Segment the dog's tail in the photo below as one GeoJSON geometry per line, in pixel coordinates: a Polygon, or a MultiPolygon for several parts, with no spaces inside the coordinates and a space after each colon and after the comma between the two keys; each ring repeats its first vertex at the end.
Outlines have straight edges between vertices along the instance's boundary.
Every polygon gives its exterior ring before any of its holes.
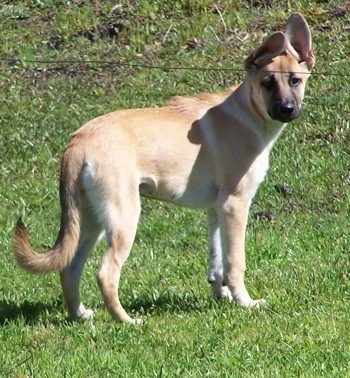
{"type": "Polygon", "coordinates": [[[79,165],[75,157],[71,155],[71,151],[67,150],[63,157],[61,165],[60,193],[61,209],[61,223],[60,228],[55,245],[44,253],[38,254],[32,249],[27,231],[25,226],[21,219],[18,220],[16,227],[13,241],[14,253],[16,260],[21,267],[31,273],[43,274],[52,272],[58,270],[60,271],[68,265],[74,256],[78,244],[80,232],[80,204],[79,191],[77,187],[77,183],[79,172],[79,165]]]}

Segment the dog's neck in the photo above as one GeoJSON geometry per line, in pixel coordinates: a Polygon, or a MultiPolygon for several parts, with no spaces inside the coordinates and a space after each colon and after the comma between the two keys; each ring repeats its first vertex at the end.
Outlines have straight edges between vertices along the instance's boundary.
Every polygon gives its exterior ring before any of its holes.
{"type": "Polygon", "coordinates": [[[252,95],[252,91],[251,86],[245,80],[241,85],[234,90],[227,98],[222,105],[223,110],[227,113],[229,113],[232,118],[236,118],[238,122],[250,126],[251,129],[265,145],[273,144],[280,134],[286,125],[286,123],[274,120],[267,113],[260,113],[258,105],[254,102],[254,98],[252,95]],[[246,112],[242,112],[241,109],[245,109],[248,105],[252,111],[246,112]]]}

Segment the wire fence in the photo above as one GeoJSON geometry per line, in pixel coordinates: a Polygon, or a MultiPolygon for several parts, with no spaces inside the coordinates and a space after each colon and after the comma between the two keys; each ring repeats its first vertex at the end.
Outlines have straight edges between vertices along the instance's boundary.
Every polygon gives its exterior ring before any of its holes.
{"type": "MultiPolygon", "coordinates": [[[[102,60],[51,60],[29,59],[25,59],[3,58],[0,57],[0,61],[6,62],[9,64],[16,64],[27,63],[40,65],[69,64],[84,64],[93,66],[112,65],[118,66],[122,68],[133,68],[135,69],[140,68],[152,70],[160,70],[167,71],[178,70],[199,71],[228,72],[232,72],[241,73],[246,71],[245,69],[216,67],[174,66],[153,65],[141,63],[126,63],[114,61],[102,60]]],[[[317,76],[329,76],[346,77],[350,77],[350,73],[338,72],[322,71],[318,71],[316,68],[310,75],[317,76]]],[[[283,71],[277,71],[275,72],[283,73],[283,71]]],[[[298,72],[301,74],[305,74],[305,72],[298,72]]]]}

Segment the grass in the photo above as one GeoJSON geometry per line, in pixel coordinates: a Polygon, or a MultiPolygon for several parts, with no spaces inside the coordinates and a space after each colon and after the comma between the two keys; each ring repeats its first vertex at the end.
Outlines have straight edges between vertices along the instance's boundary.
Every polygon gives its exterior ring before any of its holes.
{"type": "Polygon", "coordinates": [[[350,128],[349,56],[350,46],[348,31],[350,3],[342,1],[277,2],[271,1],[149,1],[137,2],[40,0],[32,1],[2,1],[0,8],[0,58],[10,59],[0,61],[2,89],[0,93],[1,108],[0,229],[1,264],[0,271],[0,377],[214,377],[243,376],[330,377],[349,376],[350,350],[348,339],[350,282],[349,240],[350,128]],[[133,251],[124,269],[121,284],[121,299],[128,312],[146,319],[142,327],[127,326],[112,322],[105,310],[94,279],[105,247],[100,245],[89,261],[83,277],[82,294],[86,304],[96,310],[95,320],[70,324],[66,319],[57,275],[29,276],[17,267],[11,254],[11,240],[15,221],[21,214],[28,225],[33,244],[40,250],[55,240],[59,221],[58,185],[59,161],[70,133],[92,117],[120,108],[160,105],[173,95],[218,90],[242,80],[242,61],[267,33],[280,28],[292,11],[302,11],[311,25],[316,59],[316,70],[307,87],[302,118],[288,126],[272,152],[270,170],[253,203],[247,233],[247,285],[253,297],[267,297],[268,306],[259,310],[241,308],[235,304],[215,301],[206,282],[207,239],[205,213],[143,200],[143,212],[133,251]],[[194,67],[233,68],[229,71],[149,69],[137,65],[152,65],[166,67],[194,67]],[[114,62],[119,64],[88,64],[75,60],[93,60],[114,62]],[[272,211],[273,221],[253,214],[272,211]],[[58,63],[36,63],[32,60],[53,61],[58,63]]]}

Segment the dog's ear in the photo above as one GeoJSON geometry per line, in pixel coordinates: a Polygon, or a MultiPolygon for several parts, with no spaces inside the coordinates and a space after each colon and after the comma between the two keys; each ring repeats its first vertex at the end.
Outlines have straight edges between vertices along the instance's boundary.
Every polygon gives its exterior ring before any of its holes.
{"type": "Polygon", "coordinates": [[[312,40],[310,30],[308,25],[306,21],[303,16],[299,13],[294,13],[288,20],[285,26],[286,47],[292,54],[297,56],[301,63],[305,63],[308,70],[311,71],[315,63],[315,59],[312,50],[312,40]]]}
{"type": "Polygon", "coordinates": [[[281,32],[275,32],[264,41],[245,61],[245,69],[247,70],[256,69],[260,69],[267,64],[274,58],[282,53],[285,49],[285,35],[281,32]]]}

